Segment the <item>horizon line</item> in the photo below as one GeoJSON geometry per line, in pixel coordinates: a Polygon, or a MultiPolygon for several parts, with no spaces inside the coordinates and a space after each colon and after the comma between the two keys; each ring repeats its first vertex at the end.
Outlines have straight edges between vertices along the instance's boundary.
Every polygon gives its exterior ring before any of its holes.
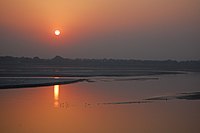
{"type": "Polygon", "coordinates": [[[45,58],[37,56],[29,57],[31,56],[18,56],[4,55],[0,55],[0,58],[4,58],[8,57],[15,58],[24,58],[33,59],[35,58],[47,60],[51,60],[57,58],[64,59],[79,60],[77,59],[86,60],[124,60],[128,61],[128,60],[143,61],[174,61],[179,62],[194,61],[200,61],[200,59],[183,59],[179,60],[175,59],[169,59],[171,58],[167,59],[143,59],[127,58],[109,58],[111,57],[107,58],[86,58],[82,57],[84,58],[76,57],[73,58],[65,57],[57,55],[53,57],[49,58],[45,58]]]}

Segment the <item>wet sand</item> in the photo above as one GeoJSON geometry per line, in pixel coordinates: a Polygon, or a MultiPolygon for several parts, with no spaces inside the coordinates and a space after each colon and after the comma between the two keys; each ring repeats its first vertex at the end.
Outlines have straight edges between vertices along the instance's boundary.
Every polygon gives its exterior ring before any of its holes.
{"type": "Polygon", "coordinates": [[[21,88],[38,87],[46,86],[59,85],[75,83],[80,82],[86,81],[86,79],[55,79],[51,78],[53,79],[45,78],[30,78],[26,79],[20,78],[10,78],[12,79],[7,78],[5,79],[1,79],[0,85],[0,89],[10,89],[21,88]]]}
{"type": "Polygon", "coordinates": [[[10,89],[19,88],[36,87],[48,86],[57,85],[69,84],[73,83],[86,81],[87,82],[94,82],[101,81],[106,82],[123,81],[140,80],[157,80],[160,78],[150,77],[131,77],[133,78],[127,77],[103,77],[91,77],[86,79],[86,76],[84,79],[79,77],[77,77],[73,79],[69,79],[69,77],[63,77],[47,78],[49,77],[44,78],[40,77],[36,78],[32,77],[5,77],[1,77],[0,80],[0,89],[10,89]]]}

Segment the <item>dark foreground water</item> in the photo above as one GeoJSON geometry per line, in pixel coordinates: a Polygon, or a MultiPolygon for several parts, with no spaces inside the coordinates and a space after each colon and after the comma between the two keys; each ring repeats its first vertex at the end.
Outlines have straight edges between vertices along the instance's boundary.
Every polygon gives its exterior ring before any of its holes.
{"type": "Polygon", "coordinates": [[[153,76],[149,76],[139,80],[135,77],[119,78],[94,78],[90,80],[93,82],[84,82],[66,85],[58,85],[46,87],[15,89],[8,89],[0,90],[0,133],[82,133],[155,133],[196,133],[200,132],[200,100],[199,96],[200,88],[200,74],[194,73],[189,74],[169,75],[153,76]]]}

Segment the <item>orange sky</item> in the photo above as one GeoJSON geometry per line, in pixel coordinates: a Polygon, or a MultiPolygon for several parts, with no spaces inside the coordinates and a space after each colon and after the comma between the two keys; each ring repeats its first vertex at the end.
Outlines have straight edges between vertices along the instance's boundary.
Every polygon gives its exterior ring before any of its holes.
{"type": "Polygon", "coordinates": [[[107,34],[128,32],[141,32],[145,34],[149,30],[160,30],[177,27],[183,28],[184,27],[194,28],[195,29],[199,27],[200,19],[200,0],[130,0],[75,0],[71,1],[67,0],[2,0],[0,3],[0,24],[4,29],[8,29],[14,32],[29,35],[30,39],[35,39],[42,43],[52,43],[53,33],[54,29],[60,29],[62,33],[62,43],[66,43],[70,41],[84,41],[81,39],[94,38],[107,34]]]}

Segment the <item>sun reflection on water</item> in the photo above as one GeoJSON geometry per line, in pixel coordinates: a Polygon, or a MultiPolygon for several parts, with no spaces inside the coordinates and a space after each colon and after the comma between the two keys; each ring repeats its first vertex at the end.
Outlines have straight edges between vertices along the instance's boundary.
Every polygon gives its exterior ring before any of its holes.
{"type": "Polygon", "coordinates": [[[59,100],[58,102],[59,98],[59,85],[54,85],[54,107],[58,107],[59,103],[59,100]]]}

